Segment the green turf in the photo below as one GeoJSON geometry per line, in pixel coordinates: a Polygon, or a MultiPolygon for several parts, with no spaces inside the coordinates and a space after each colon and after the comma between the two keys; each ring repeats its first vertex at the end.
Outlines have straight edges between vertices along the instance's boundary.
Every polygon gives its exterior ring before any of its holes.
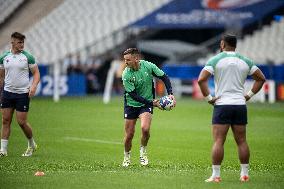
{"type": "Polygon", "coordinates": [[[139,162],[139,144],[140,136],[139,121],[136,129],[136,133],[133,141],[132,158],[132,166],[124,169],[120,166],[123,159],[123,148],[122,141],[124,133],[123,109],[122,98],[114,98],[109,105],[103,105],[101,97],[90,97],[86,98],[64,98],[58,103],[53,103],[50,99],[36,98],[32,100],[29,120],[32,125],[36,141],[39,145],[39,150],[30,158],[20,157],[27,145],[25,137],[13,119],[11,136],[9,142],[9,156],[0,159],[0,188],[119,188],[162,188],[251,188],[284,188],[284,103],[270,104],[248,104],[248,110],[249,114],[248,139],[251,151],[251,182],[240,184],[239,179],[239,165],[236,147],[230,130],[225,146],[225,158],[221,169],[222,183],[216,184],[203,182],[211,173],[211,163],[210,154],[212,142],[211,129],[210,125],[212,109],[207,103],[188,99],[179,99],[176,108],[170,112],[155,110],[151,131],[151,136],[148,148],[150,163],[149,167],[140,167],[139,162]],[[35,177],[34,173],[39,170],[46,172],[44,177],[35,177]]]}

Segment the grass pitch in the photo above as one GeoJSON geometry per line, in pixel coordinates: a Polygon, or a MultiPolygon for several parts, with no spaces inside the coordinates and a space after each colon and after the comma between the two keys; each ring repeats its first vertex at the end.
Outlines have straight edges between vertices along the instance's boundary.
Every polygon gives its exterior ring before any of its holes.
{"type": "Polygon", "coordinates": [[[214,183],[205,183],[204,180],[211,175],[211,159],[210,154],[212,142],[211,129],[211,121],[212,107],[205,102],[188,99],[178,99],[176,108],[172,111],[168,112],[155,109],[151,130],[151,136],[148,147],[148,152],[150,163],[149,167],[140,167],[139,160],[140,122],[138,122],[132,148],[132,165],[128,168],[121,167],[123,156],[123,98],[114,98],[109,105],[103,105],[101,97],[90,97],[86,98],[63,98],[59,103],[55,103],[50,99],[34,98],[31,103],[29,118],[39,150],[31,158],[21,157],[27,146],[27,140],[13,119],[11,136],[9,142],[8,157],[0,158],[0,188],[100,188],[145,188],[149,189],[184,188],[277,188],[284,188],[284,103],[268,104],[248,104],[249,125],[247,129],[248,141],[251,151],[250,173],[251,181],[247,183],[239,183],[239,165],[236,146],[230,130],[225,145],[225,155],[221,170],[222,182],[218,184],[214,183]],[[36,171],[45,171],[45,176],[39,177],[33,176],[36,171]]]}

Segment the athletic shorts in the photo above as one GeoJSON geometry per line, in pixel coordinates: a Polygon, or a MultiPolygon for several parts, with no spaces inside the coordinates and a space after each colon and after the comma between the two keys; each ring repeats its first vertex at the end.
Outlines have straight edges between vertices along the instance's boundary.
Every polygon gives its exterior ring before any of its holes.
{"type": "Polygon", "coordinates": [[[124,119],[136,119],[140,116],[139,115],[145,112],[149,112],[149,113],[153,114],[153,107],[149,106],[138,107],[126,106],[124,108],[124,119]]]}
{"type": "Polygon", "coordinates": [[[246,105],[215,105],[214,108],[212,120],[212,124],[220,124],[239,125],[246,125],[247,123],[247,109],[246,105]]]}
{"type": "Polygon", "coordinates": [[[28,93],[19,94],[6,91],[3,91],[3,95],[1,100],[1,108],[12,108],[17,110],[15,111],[24,112],[28,112],[29,110],[29,105],[30,99],[28,93]]]}

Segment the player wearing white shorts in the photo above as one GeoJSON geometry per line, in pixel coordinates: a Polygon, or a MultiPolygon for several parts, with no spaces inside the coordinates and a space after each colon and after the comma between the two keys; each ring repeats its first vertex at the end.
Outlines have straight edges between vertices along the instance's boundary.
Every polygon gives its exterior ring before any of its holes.
{"type": "Polygon", "coordinates": [[[6,52],[0,56],[0,86],[2,118],[1,143],[0,156],[7,156],[8,140],[10,135],[11,129],[11,124],[13,116],[14,110],[16,110],[16,119],[19,125],[23,131],[28,140],[28,147],[26,151],[21,156],[31,156],[37,148],[37,146],[33,138],[32,130],[30,125],[27,121],[29,106],[30,98],[34,96],[38,84],[40,80],[40,74],[37,65],[33,56],[24,50],[24,43],[25,37],[22,33],[14,32],[11,36],[11,50],[6,52]],[[29,80],[29,72],[30,70],[33,76],[33,81],[30,87],[29,80]],[[2,89],[4,84],[4,90],[2,89]]]}
{"type": "Polygon", "coordinates": [[[253,62],[253,61],[235,52],[237,41],[236,36],[225,34],[222,38],[220,45],[221,52],[209,60],[199,75],[198,81],[201,91],[208,103],[214,105],[214,108],[212,122],[212,131],[214,142],[212,149],[212,174],[210,178],[205,181],[208,182],[221,182],[220,169],[224,154],[224,145],[227,133],[230,127],[231,127],[238,149],[239,158],[241,166],[241,175],[240,179],[243,183],[249,180],[248,172],[249,164],[249,155],[250,157],[249,148],[246,139],[247,112],[246,103],[249,99],[261,89],[265,81],[265,77],[261,71],[253,62]],[[244,82],[249,74],[255,81],[251,90],[244,96],[244,82]],[[214,75],[215,93],[215,97],[211,97],[208,87],[207,81],[211,75],[214,75]]]}

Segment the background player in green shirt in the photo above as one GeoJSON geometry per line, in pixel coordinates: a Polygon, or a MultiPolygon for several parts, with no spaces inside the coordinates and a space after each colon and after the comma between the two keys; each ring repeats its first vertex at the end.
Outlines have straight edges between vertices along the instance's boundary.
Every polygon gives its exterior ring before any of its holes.
{"type": "Polygon", "coordinates": [[[134,136],[135,129],[135,125],[138,118],[140,118],[141,122],[141,127],[142,131],[140,153],[140,161],[141,165],[148,165],[148,160],[146,151],[146,147],[150,136],[150,129],[153,111],[153,107],[157,107],[160,109],[162,109],[159,104],[159,100],[155,99],[155,90],[154,86],[153,77],[154,76],[162,80],[166,87],[168,95],[174,100],[174,107],[176,102],[172,92],[172,89],[170,81],[166,74],[161,70],[154,64],[150,62],[140,59],[141,54],[138,49],[134,48],[128,48],[123,54],[126,67],[122,75],[123,85],[125,90],[124,97],[124,112],[125,126],[124,149],[124,160],[122,166],[126,167],[130,165],[130,152],[132,145],[132,140],[134,136]]]}

